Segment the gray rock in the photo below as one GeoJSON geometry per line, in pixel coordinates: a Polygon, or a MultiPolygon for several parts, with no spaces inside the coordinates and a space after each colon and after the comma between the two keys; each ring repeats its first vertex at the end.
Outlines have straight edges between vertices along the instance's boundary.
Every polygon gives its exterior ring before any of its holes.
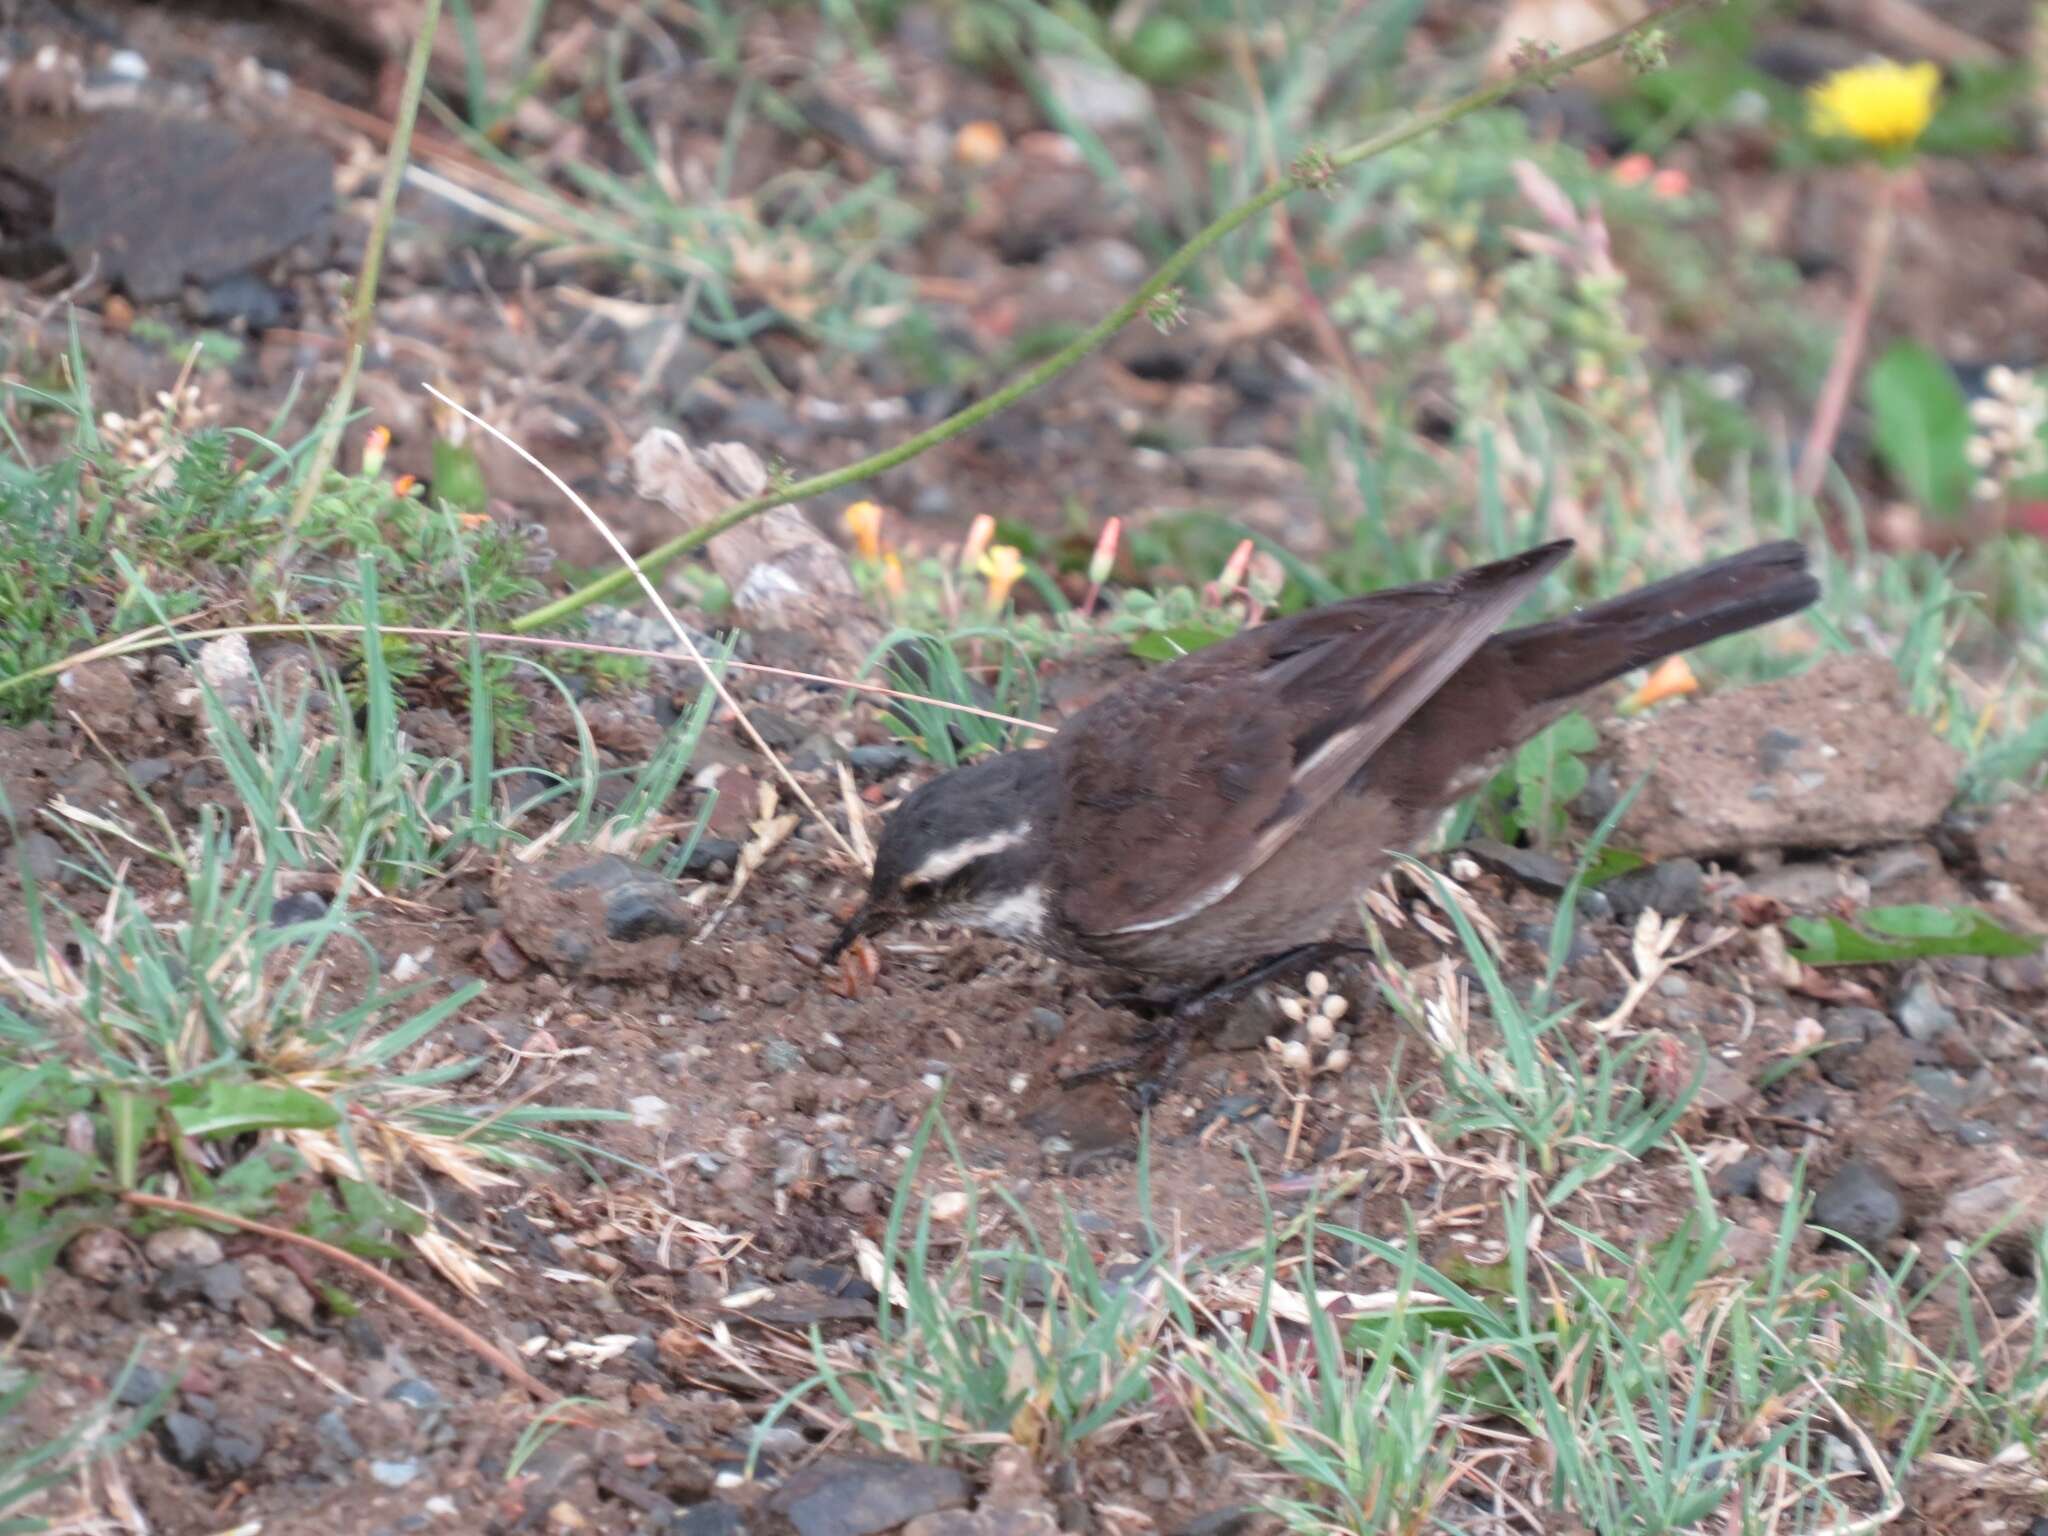
{"type": "Polygon", "coordinates": [[[1960,1112],[1974,1103],[1977,1097],[1969,1081],[1954,1072],[1936,1066],[1918,1066],[1911,1069],[1911,1079],[1915,1087],[1939,1104],[1952,1111],[1960,1112]]]}
{"type": "Polygon", "coordinates": [[[63,849],[54,839],[39,831],[31,831],[19,840],[19,849],[28,878],[40,887],[58,884],[63,871],[63,849]]]}
{"type": "Polygon", "coordinates": [[[1840,1006],[1827,1008],[1819,1016],[1827,1046],[1823,1060],[1852,1054],[1874,1040],[1889,1034],[1893,1031],[1892,1021],[1876,1009],[1860,1006],[1840,1006]]]}
{"type": "Polygon", "coordinates": [[[943,1509],[965,1508],[973,1488],[968,1478],[956,1470],[893,1457],[875,1456],[827,1456],[796,1473],[766,1501],[768,1509],[788,1520],[800,1536],[878,1536],[917,1517],[943,1509]]]}
{"type": "Polygon", "coordinates": [[[247,1293],[241,1268],[232,1261],[208,1266],[200,1271],[200,1283],[207,1302],[219,1311],[231,1311],[247,1293]]]}
{"type": "Polygon", "coordinates": [[[263,1457],[266,1447],[262,1435],[250,1425],[238,1420],[223,1418],[213,1426],[209,1459],[219,1473],[230,1478],[242,1476],[252,1470],[263,1457]]]}
{"type": "Polygon", "coordinates": [[[909,747],[895,744],[853,747],[847,755],[849,763],[859,777],[870,779],[882,779],[916,765],[918,755],[909,747]]]}
{"type": "Polygon", "coordinates": [[[1922,973],[1912,978],[1894,1005],[1894,1016],[1903,1032],[1916,1042],[1931,1042],[1952,1031],[1957,1025],[1957,1015],[1943,1003],[1931,976],[1922,973]]]}
{"type": "Polygon", "coordinates": [[[1598,890],[1607,898],[1617,919],[1630,923],[1649,909],[1665,917],[1689,916],[1702,910],[1705,904],[1704,871],[1700,864],[1690,858],[1677,858],[1634,870],[1604,883],[1598,890]]]}
{"type": "Polygon", "coordinates": [[[792,1042],[779,1038],[772,1038],[764,1043],[758,1056],[763,1069],[772,1074],[782,1074],[802,1069],[807,1065],[803,1051],[792,1042]]]}
{"type": "Polygon", "coordinates": [[[1751,1154],[1718,1171],[1709,1183],[1712,1192],[1722,1198],[1738,1198],[1755,1199],[1759,1196],[1764,1160],[1759,1154],[1751,1154]]]}
{"type": "Polygon", "coordinates": [[[1905,1212],[1904,1198],[1895,1183],[1877,1167],[1857,1157],[1845,1162],[1815,1195],[1808,1224],[1828,1230],[1866,1248],[1874,1249],[1902,1228],[1905,1212]]]}
{"type": "Polygon", "coordinates": [[[694,924],[671,883],[646,868],[616,855],[602,855],[579,867],[559,873],[549,882],[556,890],[567,891],[589,888],[597,890],[603,897],[607,936],[617,943],[628,943],[663,935],[681,935],[690,932],[694,924]]]}
{"type": "Polygon", "coordinates": [[[157,1422],[157,1431],[165,1453],[173,1463],[189,1471],[201,1470],[212,1437],[211,1428],[202,1420],[184,1411],[172,1411],[157,1422]]]}
{"type": "Polygon", "coordinates": [[[318,921],[328,913],[328,903],[325,897],[314,891],[299,891],[287,895],[274,902],[270,914],[271,924],[276,927],[287,927],[295,924],[318,921]]]}
{"type": "Polygon", "coordinates": [[[1066,1021],[1060,1013],[1053,1009],[1045,1007],[1032,1008],[1027,1018],[1027,1026],[1034,1039],[1047,1043],[1058,1040],[1064,1032],[1066,1021]]]}
{"type": "Polygon", "coordinates": [[[314,1434],[322,1445],[340,1459],[351,1462],[363,1456],[362,1448],[349,1427],[341,1408],[333,1408],[320,1415],[314,1422],[314,1434]]]}
{"type": "Polygon", "coordinates": [[[369,1471],[372,1478],[382,1486],[393,1488],[405,1487],[417,1477],[420,1469],[418,1463],[410,1460],[402,1461],[374,1460],[369,1463],[369,1471]]]}
{"type": "Polygon", "coordinates": [[[124,1375],[117,1387],[116,1402],[125,1407],[138,1407],[156,1397],[166,1386],[167,1380],[160,1372],[138,1363],[124,1375]]]}
{"type": "Polygon", "coordinates": [[[665,1528],[671,1536],[747,1536],[748,1529],[743,1512],[734,1506],[716,1501],[711,1501],[690,1506],[679,1511],[672,1517],[665,1528]]]}
{"type": "Polygon", "coordinates": [[[1494,839],[1478,838],[1467,842],[1462,850],[1484,869],[1513,881],[1539,894],[1557,896],[1562,894],[1572,876],[1572,868],[1562,860],[1539,850],[1518,848],[1494,839]]]}
{"type": "Polygon", "coordinates": [[[423,1412],[441,1409],[444,1403],[442,1395],[432,1384],[415,1377],[408,1377],[395,1382],[384,1394],[385,1400],[404,1404],[409,1407],[423,1412]]]}
{"type": "Polygon", "coordinates": [[[695,877],[703,877],[721,868],[729,870],[735,867],[741,850],[739,843],[733,840],[715,837],[701,837],[693,847],[682,868],[683,874],[695,877]]]}

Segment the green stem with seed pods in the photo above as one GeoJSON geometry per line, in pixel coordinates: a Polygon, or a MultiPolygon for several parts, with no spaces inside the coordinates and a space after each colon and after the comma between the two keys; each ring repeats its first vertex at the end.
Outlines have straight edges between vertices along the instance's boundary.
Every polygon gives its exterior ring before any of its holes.
{"type": "MultiPolygon", "coordinates": [[[[1178,316],[1177,282],[1201,257],[1238,228],[1297,191],[1325,186],[1339,173],[1422,138],[1517,91],[1548,86],[1573,70],[1630,46],[1681,15],[1719,2],[1715,0],[1664,0],[1632,24],[1577,50],[1534,59],[1512,77],[1482,87],[1341,150],[1303,154],[1285,176],[1219,216],[1175,251],[1130,297],[1061,349],[996,392],[890,448],[838,469],[773,486],[639,558],[640,569],[651,573],[760,512],[819,495],[882,473],[978,426],[1074,366],[1143,313],[1169,320],[1178,316]]],[[[635,583],[634,572],[622,567],[512,621],[514,632],[527,633],[555,624],[593,603],[608,599],[635,583]]]]}

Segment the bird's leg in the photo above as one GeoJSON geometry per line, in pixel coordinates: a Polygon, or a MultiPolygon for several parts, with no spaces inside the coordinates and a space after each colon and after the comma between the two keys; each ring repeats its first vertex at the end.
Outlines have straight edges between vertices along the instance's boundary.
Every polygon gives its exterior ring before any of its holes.
{"type": "Polygon", "coordinates": [[[1140,1032],[1140,1049],[1063,1076],[1062,1085],[1072,1085],[1134,1070],[1158,1060],[1157,1070],[1138,1083],[1134,1092],[1141,1109],[1157,1101],[1176,1078],[1191,1051],[1195,1023],[1219,1007],[1238,1000],[1266,982],[1300,968],[1353,953],[1370,953],[1369,946],[1339,941],[1320,941],[1293,948],[1258,964],[1244,974],[1183,995],[1164,1006],[1163,1016],[1140,1032]]]}
{"type": "Polygon", "coordinates": [[[1347,954],[1371,953],[1370,946],[1335,940],[1325,940],[1299,946],[1259,963],[1244,974],[1182,996],[1172,1006],[1172,1017],[1177,1020],[1194,1020],[1222,1006],[1237,1001],[1265,983],[1295,970],[1338,958],[1347,954]]]}

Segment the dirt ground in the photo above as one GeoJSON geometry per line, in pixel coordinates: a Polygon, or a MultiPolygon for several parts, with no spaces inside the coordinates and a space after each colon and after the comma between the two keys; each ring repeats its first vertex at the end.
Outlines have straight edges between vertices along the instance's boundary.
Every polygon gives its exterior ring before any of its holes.
{"type": "MultiPolygon", "coordinates": [[[[480,1255],[492,1283],[472,1300],[416,1260],[393,1267],[589,1410],[513,1466],[535,1405],[442,1329],[350,1275],[313,1270],[352,1304],[308,1310],[296,1261],[255,1236],[70,1253],[42,1290],[0,1313],[11,1362],[43,1379],[20,1428],[65,1421],[103,1393],[139,1342],[148,1384],[182,1372],[174,1415],[101,1474],[100,1508],[136,1511],[165,1536],[222,1531],[776,1531],[795,1520],[767,1484],[737,1482],[752,1425],[811,1368],[807,1330],[842,1340],[872,1327],[858,1244],[881,1241],[910,1138],[942,1090],[964,1166],[928,1160],[925,1191],[1001,1186],[1048,1231],[1070,1210],[1110,1263],[1142,1258],[1153,1240],[1134,1176],[1140,1122],[1121,1083],[1061,1087],[1061,1074],[1123,1052],[1135,1023],[1100,978],[953,932],[896,937],[872,986],[848,997],[819,960],[859,885],[816,827],[801,825],[725,908],[760,761],[721,717],[697,762],[718,767],[721,813],[700,868],[667,893],[679,930],[625,944],[608,935],[602,856],[561,849],[534,865],[476,863],[420,903],[393,901],[362,916],[381,966],[485,991],[413,1066],[482,1055],[464,1097],[626,1109],[631,1119],[588,1129],[594,1158],[484,1200],[434,1179],[407,1190],[480,1255]]],[[[1659,887],[1587,918],[1559,995],[1604,1018],[1627,1000],[1634,912],[1646,898],[1685,922],[1673,952],[1704,948],[1649,987],[1627,1018],[1702,1093],[1682,1132],[1708,1162],[1724,1211],[1761,1254],[1777,1227],[1796,1163],[1884,1255],[1979,1237],[1995,1215],[2048,1210],[2048,976],[2038,958],[1816,971],[1786,963],[1773,918],[1884,902],[1975,901],[2017,926],[2048,933],[2048,801],[1951,815],[1934,741],[1877,689],[1867,714],[1821,719],[1856,691],[1838,679],[1710,700],[1722,756],[1660,753],[1698,738],[1684,705],[1615,734],[1615,763],[1662,762],[1659,887]],[[1863,814],[1815,847],[1793,805],[1742,843],[1699,844],[1686,830],[1835,758],[1838,728],[1878,767],[1823,792],[1863,814]]],[[[248,135],[261,118],[238,74],[252,57],[283,82],[262,89],[335,168],[334,206],[294,209],[307,234],[262,269],[261,295],[183,274],[153,298],[9,270],[18,336],[58,347],[73,298],[101,404],[132,410],[176,377],[181,359],[135,333],[136,316],[242,307],[247,346],[208,392],[223,421],[269,422],[302,378],[290,420],[303,429],[339,368],[340,305],[379,166],[362,133],[390,92],[389,43],[317,6],[27,3],[0,16],[15,69],[1,85],[0,229],[18,241],[51,168],[104,111],[191,107],[248,135]],[[110,93],[86,113],[36,111],[26,65],[48,43],[110,93]],[[289,301],[265,326],[246,326],[249,306],[289,301]],[[148,61],[136,89],[116,54],[148,61]]],[[[685,336],[664,356],[636,298],[594,291],[587,272],[521,263],[444,204],[409,191],[361,400],[393,432],[392,467],[431,473],[430,381],[480,402],[643,550],[674,531],[665,510],[632,494],[626,449],[656,421],[747,444],[806,471],[851,460],[956,407],[960,393],[913,384],[887,356],[831,365],[783,330],[757,339],[779,392],[758,389],[729,353],[685,336]]],[[[1295,457],[1309,332],[1283,296],[1245,344],[1214,314],[1167,338],[1143,328],[1011,414],[868,488],[939,540],[985,508],[1058,530],[1066,502],[1151,515],[1218,502],[1312,557],[1332,535],[1295,457]],[[1133,455],[1124,418],[1163,419],[1198,448],[1133,455]]],[[[1335,974],[1352,1007],[1353,1063],[1318,1086],[1300,1129],[1260,1042],[1278,1017],[1261,997],[1200,1050],[1151,1120],[1151,1223],[1176,1248],[1215,1254],[1256,1238],[1265,1194],[1284,1215],[1341,1186],[1332,1215],[1366,1231],[1394,1230],[1412,1209],[1431,1262],[1500,1257],[1499,1186],[1481,1169],[1386,1135],[1375,1101],[1397,1086],[1421,1115],[1443,1092],[1431,1050],[1356,966],[1335,974]]],[[[951,67],[912,32],[892,53],[912,100],[884,110],[838,80],[819,88],[873,129],[923,113],[1002,122],[1019,142],[1014,184],[981,194],[906,162],[929,221],[901,262],[947,333],[985,360],[1035,328],[1093,320],[1146,271],[1130,226],[1083,165],[1026,136],[1044,129],[1027,93],[951,67]]],[[[2035,165],[1946,163],[1909,208],[1887,326],[1970,364],[2048,356],[2048,185],[2035,165]]],[[[189,713],[131,705],[113,683],[52,723],[0,731],[0,775],[19,816],[56,799],[141,825],[141,794],[181,833],[231,792],[189,713]]],[[[1164,1532],[1214,1532],[1247,1495],[1241,1469],[1168,1416],[1048,1471],[976,1473],[986,1509],[1004,1486],[1067,1533],[1116,1532],[1133,1508],[1164,1532]]],[[[844,756],[872,819],[928,772],[835,691],[768,681],[739,689],[821,803],[837,805],[844,756]]],[[[1525,861],[1443,857],[1519,985],[1541,974],[1556,895],[1525,861]]],[[[1916,1480],[1901,1532],[2021,1532],[2044,1509],[2038,1475],[1977,1478],[1935,1467],[1916,1480]]],[[[1852,179],[1819,171],[1752,201],[1805,261],[1814,305],[1839,306],[1852,179]]],[[[1572,1218],[1625,1244],[1669,1229],[1693,1198],[1681,1165],[1657,1156],[1580,1196],[1572,1218]]],[[[589,529],[509,456],[482,450],[498,516],[541,524],[564,561],[599,563],[589,529]]],[[[624,765],[697,684],[679,667],[612,709],[605,765],[624,765]]],[[[1449,953],[1443,914],[1406,885],[1384,907],[1396,959],[1419,976],[1449,953]]],[[[759,127],[735,149],[741,185],[790,155],[860,158],[849,142],[759,127]]],[[[2009,1316],[2035,1284],[2023,1246],[2001,1238],[1971,1268],[1990,1311],[2009,1316]]],[[[0,846],[0,950],[26,952],[17,851],[0,846]]],[[[754,48],[804,58],[815,20],[791,8],[750,28],[754,48]]],[[[534,752],[565,767],[575,741],[560,700],[536,692],[534,752]]],[[[459,754],[464,727],[423,693],[404,729],[459,754]]],[[[171,658],[124,666],[132,695],[161,701],[185,681],[171,658]]],[[[714,138],[729,103],[710,90],[671,116],[677,135],[714,138]]],[[[771,1471],[796,1469],[817,1448],[799,1414],[768,1452],[771,1471]]],[[[1330,1278],[1364,1291],[1390,1283],[1386,1267],[1351,1254],[1330,1278]]],[[[829,529],[851,493],[806,509],[829,529]]],[[[1749,167],[1696,168],[1740,189],[1749,167]]]]}

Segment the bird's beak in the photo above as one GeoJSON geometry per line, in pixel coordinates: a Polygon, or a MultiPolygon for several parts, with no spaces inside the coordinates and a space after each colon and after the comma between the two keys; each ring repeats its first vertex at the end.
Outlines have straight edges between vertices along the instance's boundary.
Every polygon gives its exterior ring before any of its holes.
{"type": "Polygon", "coordinates": [[[880,907],[871,900],[864,904],[842,928],[823,956],[824,964],[831,965],[859,938],[881,931],[893,925],[897,915],[880,907]]]}

